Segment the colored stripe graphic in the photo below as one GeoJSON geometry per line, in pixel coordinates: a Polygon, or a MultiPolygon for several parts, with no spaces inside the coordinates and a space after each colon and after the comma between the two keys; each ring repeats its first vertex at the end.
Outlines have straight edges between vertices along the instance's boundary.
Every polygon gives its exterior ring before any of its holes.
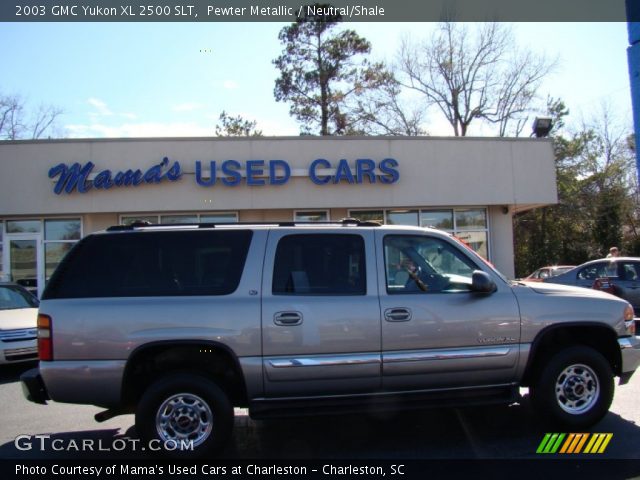
{"type": "Polygon", "coordinates": [[[562,433],[547,433],[540,444],[536,452],[537,453],[551,454],[556,453],[560,445],[566,434],[562,433]]]}
{"type": "Polygon", "coordinates": [[[613,436],[613,433],[602,433],[598,434],[594,434],[592,438],[584,452],[585,453],[600,454],[604,452],[610,441],[613,436]]]}
{"type": "Polygon", "coordinates": [[[592,434],[586,433],[547,433],[537,448],[536,453],[541,454],[578,454],[582,453],[589,454],[602,454],[605,450],[613,437],[613,433],[596,433],[592,434]]]}

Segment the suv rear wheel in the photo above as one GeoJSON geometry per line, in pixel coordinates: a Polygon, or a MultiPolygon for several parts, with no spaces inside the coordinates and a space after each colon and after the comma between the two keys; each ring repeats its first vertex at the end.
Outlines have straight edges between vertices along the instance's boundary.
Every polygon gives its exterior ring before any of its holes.
{"type": "Polygon", "coordinates": [[[145,391],[136,409],[136,429],[142,440],[146,442],[145,448],[161,448],[166,452],[177,457],[196,457],[220,448],[225,444],[232,432],[233,426],[233,408],[226,394],[214,383],[202,376],[188,373],[170,375],[155,382],[145,391]]]}
{"type": "Polygon", "coordinates": [[[548,419],[570,427],[581,428],[590,426],[601,420],[608,411],[613,398],[614,388],[613,374],[610,366],[606,359],[598,352],[590,347],[576,346],[564,350],[554,355],[544,367],[537,381],[531,388],[531,396],[534,407],[548,419]]]}

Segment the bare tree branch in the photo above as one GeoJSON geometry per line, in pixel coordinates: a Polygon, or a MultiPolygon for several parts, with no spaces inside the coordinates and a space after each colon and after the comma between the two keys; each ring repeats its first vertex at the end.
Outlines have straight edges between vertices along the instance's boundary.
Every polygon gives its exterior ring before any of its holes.
{"type": "Polygon", "coordinates": [[[511,30],[500,23],[486,23],[479,27],[474,36],[466,25],[450,22],[440,23],[430,40],[420,44],[404,39],[398,52],[399,80],[402,86],[423,94],[425,108],[437,106],[452,127],[456,136],[465,136],[470,125],[478,119],[497,125],[500,137],[510,133],[520,134],[542,79],[554,69],[555,63],[524,49],[519,49],[522,53],[515,55],[516,48],[511,30]]]}
{"type": "Polygon", "coordinates": [[[0,94],[0,140],[35,139],[41,138],[47,131],[51,132],[56,121],[63,112],[60,108],[49,105],[42,105],[32,114],[28,116],[26,103],[22,98],[16,95],[4,95],[0,94]]]}

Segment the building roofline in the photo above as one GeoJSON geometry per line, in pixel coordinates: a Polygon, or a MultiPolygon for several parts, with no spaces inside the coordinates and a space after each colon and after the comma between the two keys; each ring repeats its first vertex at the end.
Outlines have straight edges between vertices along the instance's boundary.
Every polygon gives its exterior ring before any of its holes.
{"type": "Polygon", "coordinates": [[[0,146],[5,145],[43,144],[58,143],[64,144],[69,143],[99,143],[122,142],[155,142],[159,141],[188,142],[212,141],[219,142],[256,142],[277,140],[282,141],[351,141],[366,140],[389,141],[423,141],[427,140],[440,141],[468,141],[533,142],[550,142],[551,138],[515,137],[474,137],[466,136],[462,137],[450,136],[317,136],[306,135],[300,136],[220,137],[213,136],[207,137],[134,137],[102,138],[71,138],[49,139],[7,140],[0,140],[0,146]]]}

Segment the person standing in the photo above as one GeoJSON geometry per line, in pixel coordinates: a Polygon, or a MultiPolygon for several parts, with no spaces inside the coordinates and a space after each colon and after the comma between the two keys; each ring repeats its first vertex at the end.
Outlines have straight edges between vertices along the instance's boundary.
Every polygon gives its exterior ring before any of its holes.
{"type": "Polygon", "coordinates": [[[620,257],[620,252],[618,248],[619,247],[614,246],[609,249],[609,253],[606,258],[620,257]]]}

